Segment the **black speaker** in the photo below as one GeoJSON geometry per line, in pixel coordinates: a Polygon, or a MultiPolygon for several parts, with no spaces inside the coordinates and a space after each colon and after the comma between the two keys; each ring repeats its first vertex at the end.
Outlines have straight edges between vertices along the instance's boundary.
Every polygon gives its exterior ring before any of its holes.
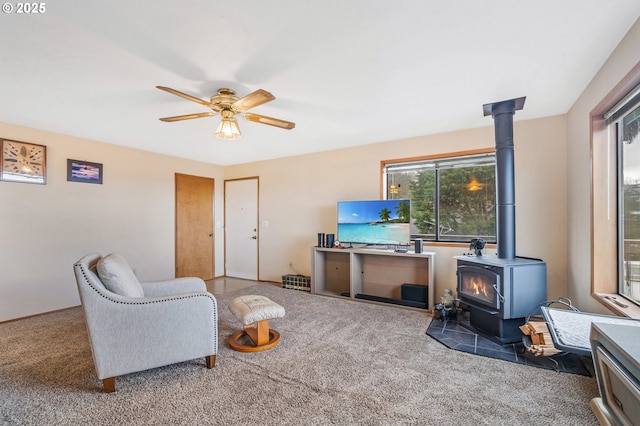
{"type": "Polygon", "coordinates": [[[415,253],[422,253],[423,245],[423,243],[422,239],[415,239],[415,253]]]}
{"type": "Polygon", "coordinates": [[[333,234],[326,234],[326,247],[328,247],[330,248],[334,246],[335,235],[333,234]]]}
{"type": "Polygon", "coordinates": [[[427,294],[428,286],[424,285],[404,283],[405,284],[401,284],[401,298],[404,300],[426,303],[428,302],[428,298],[427,294]]]}
{"type": "Polygon", "coordinates": [[[317,247],[324,247],[325,234],[323,233],[317,233],[318,241],[317,247]]]}

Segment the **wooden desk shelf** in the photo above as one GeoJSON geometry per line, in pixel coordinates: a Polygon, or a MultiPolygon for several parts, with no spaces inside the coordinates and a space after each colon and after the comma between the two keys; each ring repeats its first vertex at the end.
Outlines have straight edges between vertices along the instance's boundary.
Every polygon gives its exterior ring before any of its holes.
{"type": "Polygon", "coordinates": [[[369,300],[381,301],[386,300],[390,303],[404,304],[401,298],[401,285],[406,283],[423,285],[427,285],[427,309],[432,310],[434,303],[434,252],[413,253],[415,252],[399,253],[390,250],[368,249],[340,249],[312,247],[312,256],[311,292],[315,294],[356,299],[361,299],[361,294],[369,300]]]}

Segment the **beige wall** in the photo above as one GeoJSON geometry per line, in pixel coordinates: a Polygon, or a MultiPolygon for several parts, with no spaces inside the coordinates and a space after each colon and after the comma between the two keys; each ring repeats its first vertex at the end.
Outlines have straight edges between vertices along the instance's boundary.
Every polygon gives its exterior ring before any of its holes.
{"type": "MultiPolygon", "coordinates": [[[[84,254],[98,252],[105,254],[115,251],[124,254],[141,280],[161,279],[174,277],[174,172],[215,178],[216,185],[216,205],[223,205],[223,167],[171,157],[87,140],[0,123],[0,137],[47,145],[47,185],[0,182],[0,231],[1,239],[0,270],[0,321],[78,305],[79,299],[71,265],[84,254]],[[66,182],[66,162],[68,158],[104,163],[104,185],[66,182]]],[[[216,275],[223,275],[223,236],[216,235],[216,275]]],[[[216,208],[216,221],[223,221],[223,208],[216,208]]]]}
{"type": "Polygon", "coordinates": [[[567,277],[568,295],[581,310],[592,312],[609,313],[594,299],[590,296],[591,282],[591,243],[598,244],[598,240],[592,243],[590,214],[591,202],[591,161],[590,114],[596,107],[640,61],[640,19],[633,26],[599,71],[567,114],[568,128],[568,185],[569,227],[568,240],[569,256],[567,268],[567,277]]]}
{"type": "MultiPolygon", "coordinates": [[[[260,279],[280,281],[283,274],[292,273],[311,274],[311,248],[316,242],[318,232],[336,233],[336,204],[338,200],[375,199],[380,198],[380,161],[385,160],[445,153],[491,147],[495,144],[492,118],[487,118],[487,127],[307,155],[227,167],[225,174],[226,178],[260,176],[260,221],[269,221],[269,227],[259,229],[260,258],[259,269],[260,279]]],[[[516,175],[516,242],[518,255],[545,259],[548,263],[549,296],[553,298],[566,295],[567,226],[566,151],[566,116],[556,116],[543,119],[519,122],[516,117],[514,128],[516,175]]],[[[468,247],[434,247],[426,248],[436,252],[436,298],[447,288],[455,288],[455,264],[452,257],[467,251],[468,247]]]]}

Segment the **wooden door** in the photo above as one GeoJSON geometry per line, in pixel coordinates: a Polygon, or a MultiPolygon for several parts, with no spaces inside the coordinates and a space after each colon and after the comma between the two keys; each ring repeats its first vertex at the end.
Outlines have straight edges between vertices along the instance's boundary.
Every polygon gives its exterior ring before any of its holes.
{"type": "Polygon", "coordinates": [[[181,174],[175,174],[175,185],[176,207],[175,224],[176,230],[175,253],[176,277],[195,276],[207,280],[214,279],[214,240],[213,236],[214,222],[214,179],[181,174]]]}
{"type": "Polygon", "coordinates": [[[259,190],[258,177],[225,181],[225,276],[255,280],[259,280],[258,265],[258,197],[259,190]]]}

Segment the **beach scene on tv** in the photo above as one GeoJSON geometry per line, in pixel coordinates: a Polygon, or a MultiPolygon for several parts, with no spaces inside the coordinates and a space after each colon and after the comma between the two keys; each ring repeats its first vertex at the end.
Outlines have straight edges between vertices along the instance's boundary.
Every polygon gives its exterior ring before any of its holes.
{"type": "Polygon", "coordinates": [[[365,201],[338,201],[338,240],[345,243],[356,243],[374,245],[399,244],[410,244],[410,200],[367,200],[365,201]]]}

